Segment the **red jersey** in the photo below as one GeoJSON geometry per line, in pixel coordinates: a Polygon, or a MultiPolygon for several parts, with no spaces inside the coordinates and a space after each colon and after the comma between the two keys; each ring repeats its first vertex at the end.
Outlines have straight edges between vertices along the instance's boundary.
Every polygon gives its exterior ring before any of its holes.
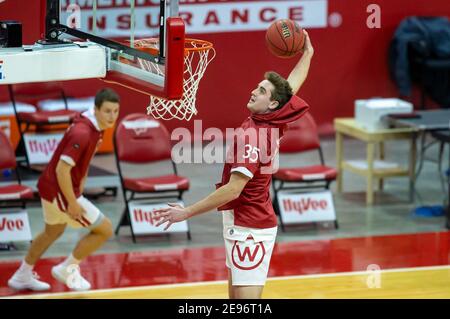
{"type": "Polygon", "coordinates": [[[296,120],[305,114],[309,107],[305,101],[294,95],[287,104],[277,111],[264,114],[253,114],[243,122],[240,128],[236,131],[232,146],[227,153],[227,159],[223,170],[222,181],[215,186],[220,187],[228,183],[232,172],[239,172],[251,178],[246,185],[238,198],[218,208],[218,210],[234,210],[234,225],[252,228],[271,228],[277,226],[277,220],[270,197],[270,187],[273,170],[273,160],[278,151],[279,140],[283,135],[288,123],[296,120]]]}
{"type": "Polygon", "coordinates": [[[60,159],[72,166],[71,174],[73,190],[77,198],[81,196],[80,191],[80,185],[83,178],[87,174],[91,159],[94,155],[101,140],[103,133],[99,128],[96,120],[93,114],[92,109],[77,117],[67,130],[55,151],[49,163],[38,180],[37,186],[41,197],[52,203],[59,193],[61,197],[57,199],[62,212],[67,205],[67,201],[60,190],[56,175],[56,168],[60,159]],[[59,202],[62,198],[63,203],[59,202]]]}

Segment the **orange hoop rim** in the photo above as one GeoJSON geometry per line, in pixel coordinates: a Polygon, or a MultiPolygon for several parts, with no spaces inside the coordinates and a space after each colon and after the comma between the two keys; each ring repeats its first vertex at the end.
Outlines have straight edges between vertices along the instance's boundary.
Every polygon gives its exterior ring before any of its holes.
{"type": "MultiPolygon", "coordinates": [[[[192,38],[185,38],[185,48],[185,53],[194,52],[207,51],[213,48],[213,44],[211,42],[204,40],[192,38]],[[199,47],[195,47],[191,44],[195,44],[199,45],[199,47]],[[188,47],[186,45],[190,45],[192,46],[188,47]]],[[[145,47],[139,46],[135,46],[135,49],[155,55],[159,54],[159,50],[155,48],[145,47]]],[[[144,41],[149,42],[153,44],[155,44],[159,43],[159,39],[157,38],[141,38],[143,39],[139,39],[135,40],[135,44],[141,44],[140,41],[144,41]]]]}

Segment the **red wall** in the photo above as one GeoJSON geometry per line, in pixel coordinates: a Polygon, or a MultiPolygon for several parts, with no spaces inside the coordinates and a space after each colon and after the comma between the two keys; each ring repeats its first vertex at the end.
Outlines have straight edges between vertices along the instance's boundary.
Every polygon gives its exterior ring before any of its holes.
{"type": "MultiPolygon", "coordinates": [[[[308,79],[298,94],[307,101],[322,133],[332,132],[332,122],[335,117],[353,116],[353,101],[358,98],[398,96],[396,88],[389,78],[387,63],[387,49],[395,29],[403,18],[413,15],[430,16],[450,16],[450,7],[447,0],[412,1],[408,0],[380,0],[376,2],[381,8],[381,29],[369,29],[366,25],[366,20],[369,14],[365,10],[372,0],[328,0],[328,14],[335,12],[342,14],[342,24],[335,28],[331,27],[308,30],[315,48],[315,54],[308,79]]],[[[246,106],[251,91],[262,78],[265,71],[273,70],[287,76],[298,59],[283,60],[272,56],[265,47],[264,31],[206,34],[196,34],[195,37],[212,41],[217,51],[216,59],[211,63],[201,84],[198,96],[198,105],[199,114],[189,122],[174,120],[165,122],[170,129],[181,126],[192,128],[194,119],[203,119],[203,128],[212,127],[226,128],[238,126],[248,114],[246,106]]],[[[28,44],[34,42],[39,36],[39,0],[8,0],[0,4],[0,19],[15,19],[23,22],[24,34],[24,42],[28,44]]],[[[144,112],[148,103],[148,97],[122,88],[116,87],[122,98],[121,116],[134,112],[144,112]]],[[[81,81],[69,81],[64,84],[71,95],[90,95],[106,84],[98,80],[85,80],[81,81]]],[[[416,91],[413,101],[418,102],[416,91]]]]}

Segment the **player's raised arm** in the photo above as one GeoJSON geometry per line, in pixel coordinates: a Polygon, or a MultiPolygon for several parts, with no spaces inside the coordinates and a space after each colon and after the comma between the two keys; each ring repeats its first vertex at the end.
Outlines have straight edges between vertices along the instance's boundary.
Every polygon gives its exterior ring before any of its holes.
{"type": "Polygon", "coordinates": [[[314,48],[313,48],[307,31],[303,30],[305,36],[305,40],[304,51],[299,61],[293,69],[290,74],[287,80],[291,87],[294,95],[296,94],[306,79],[309,71],[311,59],[314,53],[314,48]]]}

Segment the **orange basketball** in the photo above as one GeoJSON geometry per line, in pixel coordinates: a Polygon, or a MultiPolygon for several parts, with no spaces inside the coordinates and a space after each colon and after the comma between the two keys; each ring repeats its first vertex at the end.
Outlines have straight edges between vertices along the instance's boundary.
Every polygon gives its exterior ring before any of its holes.
{"type": "Polygon", "coordinates": [[[291,20],[287,19],[280,19],[272,23],[267,30],[266,35],[266,42],[267,46],[271,53],[279,57],[284,58],[290,58],[303,51],[304,41],[305,43],[305,37],[302,28],[295,22],[291,20]]]}

